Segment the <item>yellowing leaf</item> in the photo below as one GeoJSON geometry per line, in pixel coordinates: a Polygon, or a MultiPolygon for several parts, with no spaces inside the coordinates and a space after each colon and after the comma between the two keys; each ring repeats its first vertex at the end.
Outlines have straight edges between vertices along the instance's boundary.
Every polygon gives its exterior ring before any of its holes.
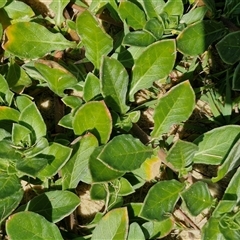
{"type": "Polygon", "coordinates": [[[50,52],[54,50],[63,50],[70,47],[74,47],[76,44],[65,39],[62,34],[58,33],[54,34],[48,30],[43,26],[34,22],[19,22],[9,26],[5,31],[7,40],[3,45],[3,48],[12,54],[20,58],[33,59],[41,57],[50,52]]]}

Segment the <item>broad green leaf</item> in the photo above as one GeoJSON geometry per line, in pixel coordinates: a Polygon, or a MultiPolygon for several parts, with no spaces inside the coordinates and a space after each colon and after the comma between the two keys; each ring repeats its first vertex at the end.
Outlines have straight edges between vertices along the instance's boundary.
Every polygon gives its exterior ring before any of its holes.
{"type": "Polygon", "coordinates": [[[108,192],[107,194],[107,189],[105,185],[104,184],[100,184],[96,183],[92,185],[91,188],[90,193],[91,199],[96,200],[105,200],[107,196],[108,192]]]}
{"type": "Polygon", "coordinates": [[[96,148],[93,153],[90,157],[89,162],[89,167],[93,183],[94,182],[106,182],[111,181],[118,178],[122,176],[126,172],[121,172],[113,169],[105,163],[98,159],[98,156],[101,152],[103,148],[103,146],[96,148]]]}
{"type": "Polygon", "coordinates": [[[46,135],[46,131],[47,131],[45,123],[39,111],[34,102],[32,102],[32,103],[22,110],[19,119],[19,123],[24,126],[28,128],[33,131],[33,132],[35,139],[34,139],[35,141],[40,138],[46,135]]]}
{"type": "Polygon", "coordinates": [[[23,196],[23,191],[20,182],[19,178],[15,175],[9,175],[5,173],[1,172],[0,173],[0,223],[7,217],[11,214],[20,203],[21,200],[23,196]]]}
{"type": "Polygon", "coordinates": [[[61,99],[64,103],[67,106],[73,109],[79,108],[82,104],[82,102],[81,98],[80,98],[76,96],[66,96],[61,99]]]}
{"type": "Polygon", "coordinates": [[[180,52],[186,55],[190,55],[193,56],[201,54],[215,41],[222,37],[225,32],[225,30],[224,26],[220,23],[208,20],[204,20],[199,22],[198,22],[189,26],[186,28],[178,35],[177,40],[177,47],[180,52]]]}
{"type": "Polygon", "coordinates": [[[0,141],[1,141],[6,138],[10,138],[9,139],[11,138],[11,134],[9,132],[4,129],[0,128],[0,141]]]}
{"type": "Polygon", "coordinates": [[[5,31],[6,36],[8,41],[3,44],[3,48],[9,52],[9,53],[21,58],[32,59],[43,57],[46,54],[54,50],[63,50],[70,47],[74,47],[76,44],[65,39],[62,34],[58,33],[53,33],[49,31],[43,26],[34,22],[19,22],[9,26],[5,31]]]}
{"type": "Polygon", "coordinates": [[[216,182],[222,179],[228,173],[232,170],[238,167],[239,167],[240,163],[240,138],[231,148],[231,149],[226,158],[222,164],[218,169],[217,174],[217,176],[212,178],[212,181],[215,182],[216,182]]]}
{"type": "Polygon", "coordinates": [[[38,174],[48,163],[47,159],[43,156],[45,155],[39,155],[41,156],[37,156],[30,158],[24,158],[20,161],[17,162],[16,167],[17,170],[20,171],[26,175],[33,177],[36,177],[38,174]]]}
{"type": "Polygon", "coordinates": [[[20,212],[11,216],[11,217],[7,222],[6,227],[7,235],[8,235],[10,239],[15,240],[23,239],[28,240],[39,240],[54,239],[63,240],[63,239],[60,232],[58,228],[55,224],[51,223],[45,219],[45,218],[38,214],[33,212],[20,212]]]}
{"type": "Polygon", "coordinates": [[[49,146],[48,140],[46,138],[42,137],[43,138],[38,139],[36,143],[30,148],[24,151],[24,155],[29,158],[36,156],[36,155],[41,153],[43,150],[49,146]]]}
{"type": "Polygon", "coordinates": [[[159,138],[163,134],[168,132],[173,124],[178,124],[188,119],[192,113],[194,109],[195,105],[195,95],[193,90],[188,80],[179,84],[174,87],[166,94],[161,98],[159,100],[155,109],[153,118],[154,120],[154,128],[151,134],[152,138],[159,138]]]}
{"type": "Polygon", "coordinates": [[[195,144],[188,142],[180,140],[178,140],[178,141],[174,143],[167,155],[166,158],[167,161],[172,164],[175,170],[179,171],[180,174],[184,174],[184,172],[187,173],[187,169],[191,170],[191,167],[194,155],[198,148],[195,144]]]}
{"type": "Polygon", "coordinates": [[[62,169],[62,181],[63,189],[67,189],[76,188],[79,182],[85,180],[85,178],[89,178],[89,167],[88,165],[90,156],[98,145],[98,142],[94,135],[90,134],[87,134],[78,142],[73,146],[73,151],[71,157],[64,167],[62,169]]]}
{"type": "Polygon", "coordinates": [[[129,97],[132,102],[134,99],[134,94],[139,90],[145,88],[149,88],[153,82],[166,77],[170,72],[175,64],[176,54],[175,40],[163,40],[152,44],[143,51],[141,55],[137,58],[133,67],[133,75],[131,83],[129,97]]]}
{"type": "Polygon", "coordinates": [[[21,113],[26,107],[27,107],[33,103],[31,98],[30,98],[27,96],[21,95],[16,98],[16,103],[17,107],[21,113]]]}
{"type": "Polygon", "coordinates": [[[113,182],[112,184],[114,185],[114,190],[115,192],[117,188],[117,194],[120,196],[125,196],[129,195],[134,192],[135,192],[135,191],[129,181],[125,178],[121,177],[121,178],[114,181],[113,182]]]}
{"type": "Polygon", "coordinates": [[[188,210],[193,216],[197,216],[199,214],[205,209],[211,207],[211,206],[213,203],[213,199],[209,191],[208,186],[206,183],[200,181],[193,184],[181,194],[182,198],[184,201],[188,210]]]}
{"type": "Polygon", "coordinates": [[[106,57],[104,57],[100,72],[100,78],[102,91],[106,104],[114,110],[122,114],[126,113],[127,112],[129,108],[126,104],[126,96],[128,88],[128,74],[126,70],[118,60],[112,58],[106,57]]]}
{"type": "Polygon", "coordinates": [[[12,108],[5,106],[0,106],[0,121],[3,120],[8,120],[16,122],[18,122],[19,116],[20,118],[20,113],[16,110],[12,108]]]}
{"type": "Polygon", "coordinates": [[[152,149],[147,147],[140,142],[140,140],[135,138],[131,135],[127,134],[123,134],[115,137],[109,142],[106,144],[101,152],[97,158],[113,168],[119,171],[131,171],[136,169],[140,167],[141,165],[146,159],[152,155],[152,149]]]}
{"type": "Polygon", "coordinates": [[[164,220],[159,222],[153,221],[149,221],[143,224],[142,227],[144,230],[145,235],[147,239],[160,238],[162,238],[168,235],[172,230],[174,226],[174,222],[172,218],[168,218],[164,220]]]}
{"type": "Polygon", "coordinates": [[[225,126],[217,128],[216,128],[202,135],[195,140],[194,143],[198,145],[198,150],[195,154],[193,161],[195,163],[206,164],[215,165],[219,165],[226,157],[231,148],[239,137],[240,131],[240,127],[236,125],[227,125],[229,126],[225,126]]]}
{"type": "Polygon", "coordinates": [[[234,71],[232,82],[232,89],[235,90],[240,91],[240,62],[236,67],[234,71]]]}
{"type": "Polygon", "coordinates": [[[240,183],[240,168],[238,168],[236,172],[232,178],[231,179],[228,185],[226,190],[225,191],[223,196],[223,200],[235,200],[238,204],[240,200],[240,187],[239,189],[240,183]]]}
{"type": "Polygon", "coordinates": [[[216,44],[216,48],[221,58],[225,63],[229,64],[233,64],[239,61],[240,59],[240,40],[239,42],[240,35],[240,31],[236,31],[238,32],[233,32],[228,34],[223,38],[216,44]],[[226,50],[227,48],[227,52],[226,50]]]}
{"type": "MultiPolygon", "coordinates": [[[[226,213],[229,212],[233,212],[235,207],[236,207],[237,203],[237,201],[235,200],[220,200],[218,204],[214,210],[212,214],[212,217],[216,217],[218,218],[222,216],[226,213]]],[[[232,196],[233,196],[236,194],[234,193],[232,196]]],[[[229,196],[228,198],[230,198],[229,196]]]]}
{"type": "Polygon", "coordinates": [[[127,240],[145,240],[145,237],[141,228],[137,222],[132,222],[134,223],[131,223],[129,227],[129,231],[128,235],[127,240]]]}
{"type": "Polygon", "coordinates": [[[220,231],[219,226],[219,218],[215,218],[211,217],[204,226],[202,230],[202,239],[205,240],[214,240],[212,239],[221,240],[226,240],[220,231]]]}
{"type": "Polygon", "coordinates": [[[73,119],[73,114],[72,112],[68,114],[67,114],[62,117],[58,123],[58,125],[68,129],[73,129],[72,123],[73,119]]]}
{"type": "Polygon", "coordinates": [[[2,0],[0,3],[0,8],[4,7],[8,0],[2,0]]]}
{"type": "Polygon", "coordinates": [[[16,1],[12,1],[4,7],[4,9],[7,13],[10,18],[13,19],[18,19],[27,20],[29,18],[33,17],[35,14],[31,7],[24,3],[25,2],[16,1]]]}
{"type": "Polygon", "coordinates": [[[184,14],[182,18],[181,19],[180,23],[184,23],[188,25],[189,25],[196,22],[203,20],[204,17],[207,12],[207,10],[208,10],[206,6],[200,6],[202,7],[198,7],[194,9],[191,9],[188,13],[184,14]]]}
{"type": "Polygon", "coordinates": [[[161,181],[155,184],[149,191],[144,201],[140,216],[144,218],[149,220],[160,221],[167,219],[172,212],[173,212],[175,205],[179,198],[179,193],[183,190],[184,186],[185,185],[175,180],[169,180],[167,181],[161,181]]]}
{"type": "Polygon", "coordinates": [[[10,88],[14,91],[18,93],[21,93],[24,89],[26,87],[30,86],[32,83],[31,79],[29,77],[23,69],[23,68],[14,62],[15,63],[11,63],[6,79],[10,88]]]}
{"type": "Polygon", "coordinates": [[[64,9],[70,1],[71,0],[59,0],[55,1],[52,1],[50,5],[49,4],[50,9],[54,12],[54,18],[56,25],[60,27],[62,23],[65,19],[63,15],[63,11],[64,9]]]}
{"type": "Polygon", "coordinates": [[[19,124],[15,123],[13,124],[12,133],[12,142],[16,145],[18,145],[24,147],[24,145],[31,146],[31,133],[30,129],[23,126],[19,124]]]}
{"type": "Polygon", "coordinates": [[[154,1],[156,0],[147,0],[149,1],[144,0],[140,0],[137,2],[140,2],[144,9],[148,17],[148,19],[155,18],[153,17],[158,17],[158,16],[162,10],[162,9],[165,4],[166,3],[162,0],[154,1]]]}
{"type": "Polygon", "coordinates": [[[154,36],[148,32],[146,31],[133,31],[135,32],[130,32],[125,35],[123,40],[123,44],[126,45],[133,46],[146,47],[155,42],[156,40],[154,36]]]}
{"type": "Polygon", "coordinates": [[[100,68],[101,60],[102,56],[107,55],[112,49],[112,41],[111,37],[104,32],[100,26],[97,20],[92,15],[89,11],[86,10],[78,16],[76,21],[77,31],[81,38],[81,39],[86,51],[86,57],[94,64],[95,68],[99,69],[100,68]],[[86,28],[86,24],[87,22],[87,26],[86,28]]]}
{"type": "Polygon", "coordinates": [[[88,131],[94,134],[97,138],[101,144],[107,143],[108,139],[109,140],[112,129],[112,120],[111,115],[108,109],[103,101],[93,101],[85,104],[81,107],[80,108],[76,113],[73,120],[73,128],[76,135],[81,135],[88,131]]]}
{"type": "Polygon", "coordinates": [[[85,82],[83,89],[83,99],[87,102],[91,100],[95,97],[101,93],[100,81],[94,74],[90,72],[87,76],[85,82]]]}
{"type": "Polygon", "coordinates": [[[131,27],[136,30],[138,29],[142,29],[146,22],[146,20],[144,12],[135,4],[131,2],[121,2],[119,6],[119,11],[118,11],[121,18],[126,21],[127,25],[131,27]]]}
{"type": "Polygon", "coordinates": [[[107,213],[100,221],[96,227],[93,231],[92,237],[91,240],[97,240],[101,239],[112,240],[118,240],[116,239],[126,240],[128,231],[128,216],[127,209],[125,206],[124,208],[120,208],[114,209],[107,213]]]}
{"type": "Polygon", "coordinates": [[[40,62],[36,62],[35,65],[36,68],[44,78],[48,85],[51,90],[62,98],[65,95],[64,90],[73,86],[77,84],[77,80],[75,76],[73,75],[60,65],[59,64],[48,61],[49,66],[40,62]]]}
{"type": "Polygon", "coordinates": [[[38,173],[37,177],[40,177],[38,178],[43,179],[51,177],[55,175],[66,163],[70,157],[71,155],[72,149],[55,142],[54,142],[50,144],[41,154],[49,155],[48,163],[46,167],[41,171],[38,173]]]}
{"type": "Polygon", "coordinates": [[[57,190],[53,191],[47,192],[37,196],[29,201],[28,203],[22,206],[17,210],[20,211],[28,211],[38,213],[38,214],[43,216],[44,217],[49,221],[54,223],[58,222],[67,216],[75,210],[80,203],[80,198],[75,194],[69,191],[64,191],[57,190]]]}
{"type": "Polygon", "coordinates": [[[170,16],[172,15],[175,16],[180,16],[180,18],[183,14],[184,9],[183,2],[182,0],[168,0],[163,9],[163,11],[167,13],[169,17],[170,16]]]}
{"type": "Polygon", "coordinates": [[[162,22],[161,22],[156,18],[152,18],[145,24],[144,29],[149,32],[152,33],[152,34],[155,38],[159,40],[161,39],[164,32],[164,27],[162,22]]]}

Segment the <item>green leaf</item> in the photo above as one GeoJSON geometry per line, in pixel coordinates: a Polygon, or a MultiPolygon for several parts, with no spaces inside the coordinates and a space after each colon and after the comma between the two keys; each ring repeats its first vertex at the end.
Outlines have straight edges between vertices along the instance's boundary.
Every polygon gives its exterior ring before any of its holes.
{"type": "Polygon", "coordinates": [[[225,126],[217,128],[216,128],[202,135],[195,140],[194,143],[198,145],[198,150],[195,154],[194,159],[193,158],[194,163],[206,164],[217,165],[221,163],[226,157],[231,148],[239,137],[240,131],[240,127],[236,125],[227,125],[229,126],[225,126]]]}
{"type": "Polygon", "coordinates": [[[61,99],[64,103],[67,106],[73,109],[77,109],[78,108],[82,105],[82,101],[81,98],[80,98],[76,96],[66,96],[61,99]]]}
{"type": "Polygon", "coordinates": [[[21,113],[26,107],[27,107],[33,103],[31,98],[30,98],[27,96],[21,95],[16,98],[16,103],[17,107],[21,113]]]}
{"type": "Polygon", "coordinates": [[[111,115],[108,109],[103,101],[93,101],[85,104],[81,107],[79,109],[76,113],[73,120],[73,125],[74,133],[78,135],[81,135],[88,131],[94,134],[98,139],[101,144],[107,143],[108,139],[109,140],[112,129],[112,120],[111,115]]]}
{"type": "Polygon", "coordinates": [[[51,90],[62,98],[65,94],[64,91],[68,88],[69,88],[77,84],[77,80],[75,76],[73,75],[60,65],[54,62],[48,62],[49,66],[47,65],[36,61],[35,66],[36,68],[44,78],[48,85],[51,90]]]}
{"type": "Polygon", "coordinates": [[[19,116],[20,118],[20,113],[16,110],[12,108],[5,106],[0,106],[0,121],[3,120],[10,120],[16,122],[18,122],[19,116]]]}
{"type": "Polygon", "coordinates": [[[211,217],[204,226],[202,230],[202,239],[205,240],[214,240],[212,239],[221,240],[226,240],[220,231],[219,226],[219,218],[215,218],[211,217]]]}
{"type": "Polygon", "coordinates": [[[129,195],[134,192],[135,192],[135,191],[129,181],[125,178],[121,177],[121,178],[114,181],[113,182],[114,188],[113,186],[114,191],[117,191],[117,194],[120,196],[125,196],[129,195]]]}
{"type": "Polygon", "coordinates": [[[90,193],[91,199],[96,200],[105,200],[107,196],[107,193],[106,186],[105,186],[102,184],[100,184],[96,183],[92,185],[91,188],[90,193]]]}
{"type": "Polygon", "coordinates": [[[151,134],[152,138],[159,138],[163,134],[168,132],[173,124],[178,124],[182,122],[187,120],[190,116],[195,106],[195,95],[193,90],[189,82],[190,81],[185,81],[172,88],[166,95],[160,98],[155,109],[153,118],[155,123],[154,128],[151,134]]]}
{"type": "Polygon", "coordinates": [[[236,168],[240,165],[240,139],[232,146],[230,151],[226,158],[222,164],[218,169],[217,174],[217,176],[212,178],[212,181],[215,182],[216,182],[220,180],[228,173],[232,170],[236,168]]]}
{"type": "Polygon", "coordinates": [[[144,29],[152,34],[156,39],[160,40],[162,38],[164,31],[164,27],[162,22],[161,22],[156,18],[151,18],[145,25],[144,29]]]}
{"type": "Polygon", "coordinates": [[[54,50],[63,50],[70,47],[74,47],[76,43],[68,41],[64,38],[62,34],[58,33],[54,34],[47,30],[45,27],[34,22],[19,22],[9,26],[5,31],[6,36],[7,40],[3,46],[3,48],[12,54],[18,57],[23,58],[32,59],[39,58],[50,52],[54,50]]]}
{"type": "Polygon", "coordinates": [[[86,10],[78,16],[76,21],[77,31],[81,38],[81,39],[86,51],[86,57],[94,64],[95,68],[99,69],[100,68],[101,60],[102,56],[107,55],[112,49],[112,41],[111,37],[104,32],[101,28],[97,20],[92,16],[90,12],[86,10]],[[88,27],[86,27],[86,22],[88,25],[88,27]]]}
{"type": "Polygon", "coordinates": [[[149,157],[153,154],[152,149],[147,147],[141,143],[139,139],[134,138],[132,135],[125,134],[114,137],[109,143],[106,144],[101,152],[98,157],[98,159],[102,161],[114,169],[118,170],[119,171],[131,171],[136,169],[140,167],[143,162],[149,157]]]}
{"type": "Polygon", "coordinates": [[[40,155],[41,156],[38,156],[30,158],[24,158],[20,161],[18,161],[16,165],[16,169],[27,175],[32,177],[36,177],[39,172],[46,166],[48,162],[47,159],[40,155]]]}
{"type": "Polygon", "coordinates": [[[227,213],[222,216],[219,222],[219,227],[220,231],[223,235],[226,240],[236,240],[240,239],[240,220],[239,222],[240,217],[240,213],[239,211],[235,213],[227,213]]]}
{"type": "Polygon", "coordinates": [[[52,142],[42,153],[42,154],[49,155],[48,163],[46,167],[41,171],[38,173],[37,177],[40,177],[38,178],[43,179],[51,177],[55,175],[66,163],[70,157],[71,155],[72,149],[68,147],[62,145],[58,143],[52,142]]]}
{"type": "Polygon", "coordinates": [[[12,132],[12,141],[15,145],[19,145],[24,147],[25,144],[28,144],[26,145],[31,146],[31,133],[30,129],[23,126],[19,124],[14,123],[13,125],[12,132]]]}
{"type": "Polygon", "coordinates": [[[194,155],[198,148],[195,144],[188,142],[180,140],[176,141],[174,144],[171,148],[166,157],[166,160],[173,165],[174,169],[180,172],[180,174],[183,173],[186,168],[190,168],[191,170],[191,167],[194,155]]]}
{"type": "Polygon", "coordinates": [[[183,1],[181,0],[168,0],[163,9],[163,12],[165,12],[169,15],[168,16],[174,15],[172,16],[180,16],[180,18],[183,14],[184,9],[183,5],[183,1]]]}
{"type": "Polygon", "coordinates": [[[4,9],[8,15],[11,19],[20,19],[25,20],[34,16],[35,14],[30,6],[29,6],[23,2],[17,1],[12,1],[4,7],[4,9]]]}
{"type": "Polygon", "coordinates": [[[125,45],[134,46],[146,47],[155,42],[156,40],[154,36],[148,32],[146,31],[133,31],[135,32],[130,32],[125,35],[123,40],[123,44],[125,45]]]}
{"type": "Polygon", "coordinates": [[[2,0],[0,3],[0,8],[4,7],[8,0],[2,0]]]}
{"type": "Polygon", "coordinates": [[[132,223],[131,223],[129,227],[129,231],[128,235],[127,240],[145,240],[145,237],[141,228],[138,223],[134,222],[132,223]]]}
{"type": "Polygon", "coordinates": [[[100,221],[96,227],[93,231],[92,237],[91,240],[97,240],[101,239],[112,240],[118,240],[116,239],[126,240],[128,231],[128,216],[127,209],[125,206],[124,208],[120,208],[114,209],[107,213],[100,221]]]}
{"type": "Polygon", "coordinates": [[[80,203],[80,198],[75,194],[69,191],[62,191],[57,190],[53,191],[47,192],[37,196],[24,205],[19,208],[18,211],[28,211],[38,213],[38,214],[43,216],[44,217],[49,221],[54,223],[58,222],[67,216],[75,210],[80,203]]]}
{"type": "Polygon", "coordinates": [[[175,180],[169,180],[167,181],[162,181],[155,184],[149,191],[144,201],[140,216],[144,218],[149,220],[160,221],[167,219],[172,212],[173,212],[175,205],[179,198],[179,193],[183,190],[184,186],[185,185],[175,180]]]}
{"type": "Polygon", "coordinates": [[[139,0],[138,3],[139,1],[142,5],[148,17],[148,19],[155,18],[153,17],[158,17],[158,16],[162,10],[162,9],[165,4],[166,3],[162,0],[154,1],[156,0],[147,0],[149,1],[143,0],[139,0]]]}
{"type": "Polygon", "coordinates": [[[10,238],[14,240],[22,239],[31,240],[39,240],[54,239],[63,240],[63,239],[58,228],[55,224],[49,222],[43,217],[42,216],[32,212],[21,212],[14,214],[7,222],[6,226],[6,230],[9,237],[10,238]]]}
{"type": "Polygon", "coordinates": [[[107,57],[103,57],[103,62],[101,68],[100,76],[101,86],[105,102],[110,107],[114,110],[118,112],[123,114],[127,112],[129,108],[126,104],[126,96],[128,88],[128,74],[126,70],[118,60],[111,58],[107,57]]]}
{"type": "MultiPolygon", "coordinates": [[[[229,212],[233,212],[235,207],[236,207],[237,201],[235,200],[220,200],[218,204],[214,210],[212,214],[212,217],[214,217],[218,218],[222,216],[226,213],[229,212]]],[[[234,193],[233,196],[235,195],[234,193]]]]}
{"type": "Polygon", "coordinates": [[[224,26],[220,23],[208,20],[204,20],[199,22],[198,22],[189,26],[186,28],[178,35],[177,40],[177,47],[180,52],[186,55],[190,55],[193,56],[201,54],[215,41],[222,37],[225,32],[225,30],[224,26]]]}
{"type": "Polygon", "coordinates": [[[216,44],[216,48],[221,58],[225,63],[229,64],[233,64],[239,61],[240,59],[240,40],[239,42],[240,35],[240,31],[236,31],[238,32],[233,32],[228,34],[223,38],[216,44]],[[227,52],[226,50],[227,48],[227,52]]]}
{"type": "Polygon", "coordinates": [[[166,236],[170,233],[174,226],[174,222],[172,218],[168,218],[164,220],[159,222],[153,221],[149,221],[143,224],[142,227],[144,230],[145,235],[147,239],[151,239],[162,238],[166,236]]]}
{"type": "Polygon", "coordinates": [[[198,7],[194,9],[191,9],[188,13],[184,14],[182,18],[181,19],[180,23],[184,23],[188,25],[189,25],[196,22],[203,20],[204,17],[207,12],[207,10],[208,10],[206,6],[200,6],[202,7],[198,7]]]}
{"type": "Polygon", "coordinates": [[[46,135],[46,131],[47,131],[45,123],[39,111],[34,102],[32,102],[32,103],[22,110],[19,119],[19,123],[24,126],[32,130],[35,138],[34,139],[35,141],[40,138],[46,135]]]}
{"type": "Polygon", "coordinates": [[[28,157],[29,158],[36,156],[36,155],[41,153],[43,150],[49,146],[48,140],[46,138],[42,137],[43,138],[38,139],[38,141],[28,149],[24,151],[24,156],[28,157]]]}
{"type": "Polygon", "coordinates": [[[89,178],[89,159],[94,150],[98,145],[98,142],[94,135],[90,134],[85,135],[82,139],[73,146],[73,151],[71,157],[64,167],[62,169],[62,175],[63,183],[62,181],[63,189],[67,189],[76,188],[78,184],[81,180],[83,181],[87,178],[89,178]]]}
{"type": "Polygon", "coordinates": [[[7,74],[6,79],[10,88],[14,91],[18,93],[21,93],[24,89],[26,87],[30,86],[32,83],[31,79],[29,77],[23,69],[23,68],[14,62],[15,63],[11,63],[7,74]]]}
{"type": "Polygon", "coordinates": [[[91,100],[95,97],[101,93],[100,81],[99,80],[94,74],[90,72],[87,76],[85,82],[83,89],[83,99],[87,102],[91,100]]]}
{"type": "Polygon", "coordinates": [[[50,5],[49,4],[50,9],[54,12],[54,18],[56,25],[60,27],[62,23],[65,19],[63,15],[63,11],[70,1],[71,0],[59,0],[57,1],[52,1],[50,5]]]}
{"type": "Polygon", "coordinates": [[[234,71],[232,82],[232,89],[235,90],[240,91],[240,62],[236,67],[234,71]]]}
{"type": "Polygon", "coordinates": [[[182,198],[184,201],[189,212],[194,216],[196,216],[201,213],[204,209],[208,208],[212,205],[213,201],[213,199],[209,191],[208,186],[206,183],[200,181],[193,184],[181,194],[182,198]]]}
{"type": "Polygon", "coordinates": [[[131,83],[129,96],[131,101],[135,100],[134,99],[134,95],[137,91],[141,89],[150,87],[154,81],[164,78],[169,74],[173,67],[175,62],[176,56],[176,49],[174,40],[163,40],[152,44],[143,51],[141,55],[137,58],[133,67],[133,77],[131,83]]]}
{"type": "Polygon", "coordinates": [[[126,172],[121,172],[113,169],[105,163],[102,161],[98,159],[98,156],[101,152],[103,148],[103,146],[96,148],[93,153],[90,157],[89,162],[89,167],[93,182],[106,182],[111,181],[118,178],[122,176],[126,172]]]}
{"type": "Polygon", "coordinates": [[[15,175],[9,175],[5,173],[1,172],[0,173],[0,219],[0,223],[11,214],[20,203],[21,200],[23,196],[23,191],[20,182],[19,178],[15,175]]]}
{"type": "Polygon", "coordinates": [[[239,203],[240,199],[240,187],[239,189],[240,183],[240,168],[238,168],[236,172],[232,178],[231,179],[228,185],[226,190],[225,191],[222,199],[225,200],[233,200],[237,203],[239,203]]]}
{"type": "Polygon", "coordinates": [[[126,21],[127,25],[131,27],[136,30],[138,29],[142,29],[146,22],[146,20],[144,12],[135,4],[131,2],[121,2],[119,6],[119,11],[118,11],[121,18],[121,19],[126,21]]]}

